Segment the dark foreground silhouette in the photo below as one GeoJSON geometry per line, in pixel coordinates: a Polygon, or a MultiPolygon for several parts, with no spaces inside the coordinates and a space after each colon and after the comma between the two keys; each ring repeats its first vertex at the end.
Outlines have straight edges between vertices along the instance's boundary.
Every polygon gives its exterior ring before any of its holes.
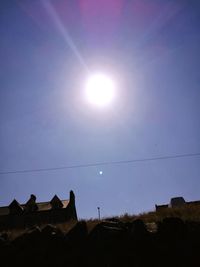
{"type": "Polygon", "coordinates": [[[36,227],[12,241],[9,241],[6,234],[0,236],[0,260],[1,266],[74,266],[84,266],[119,267],[134,266],[138,267],[157,266],[186,266],[190,267],[195,266],[200,266],[200,223],[196,222],[184,222],[178,218],[167,218],[157,224],[157,231],[153,232],[149,232],[146,228],[145,224],[140,219],[125,223],[117,220],[113,221],[107,221],[97,224],[89,234],[86,223],[83,221],[79,222],[66,234],[55,227],[50,225],[45,226],[42,230],[36,227]]]}

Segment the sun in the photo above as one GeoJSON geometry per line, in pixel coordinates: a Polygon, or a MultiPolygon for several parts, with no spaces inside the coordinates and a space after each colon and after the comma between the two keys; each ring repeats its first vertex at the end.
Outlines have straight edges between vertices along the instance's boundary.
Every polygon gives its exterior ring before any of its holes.
{"type": "Polygon", "coordinates": [[[111,78],[104,74],[100,73],[96,73],[88,77],[88,79],[86,83],[86,97],[89,102],[90,103],[98,107],[102,107],[107,106],[113,101],[115,94],[115,86],[114,82],[111,78]]]}

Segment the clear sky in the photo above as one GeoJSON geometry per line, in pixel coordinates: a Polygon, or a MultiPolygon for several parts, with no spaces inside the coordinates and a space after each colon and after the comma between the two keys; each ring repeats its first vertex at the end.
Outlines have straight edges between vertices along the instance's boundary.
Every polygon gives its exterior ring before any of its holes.
{"type": "MultiPolygon", "coordinates": [[[[0,0],[0,7],[0,172],[7,171],[46,168],[112,161],[129,160],[200,152],[200,12],[200,2],[196,0],[131,0],[60,0],[48,2],[48,0],[0,0]],[[90,105],[83,96],[87,74],[97,70],[111,76],[116,84],[116,98],[110,106],[100,109],[90,105]]],[[[7,205],[15,198],[20,202],[26,202],[32,192],[37,196],[37,201],[48,201],[56,194],[63,199],[68,199],[71,188],[75,192],[78,216],[82,218],[97,217],[97,206],[101,207],[102,216],[118,215],[126,212],[137,213],[154,209],[155,204],[167,203],[172,196],[183,196],[187,201],[200,199],[200,156],[193,157],[141,162],[119,165],[113,165],[68,169],[47,172],[4,174],[0,174],[0,205],[7,205]]]]}

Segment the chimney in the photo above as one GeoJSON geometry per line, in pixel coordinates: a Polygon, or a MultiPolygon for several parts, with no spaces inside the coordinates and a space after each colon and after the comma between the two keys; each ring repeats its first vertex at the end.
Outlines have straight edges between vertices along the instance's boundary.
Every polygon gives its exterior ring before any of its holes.
{"type": "Polygon", "coordinates": [[[70,203],[75,205],[75,195],[73,191],[71,189],[70,194],[70,203]]]}
{"type": "Polygon", "coordinates": [[[33,212],[38,210],[38,207],[36,203],[36,196],[32,194],[31,193],[29,200],[26,202],[25,207],[25,211],[28,212],[33,212]]]}

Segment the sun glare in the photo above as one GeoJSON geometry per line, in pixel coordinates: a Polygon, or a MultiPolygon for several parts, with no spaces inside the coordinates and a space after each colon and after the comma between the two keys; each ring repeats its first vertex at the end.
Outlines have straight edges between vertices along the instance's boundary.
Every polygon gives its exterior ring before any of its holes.
{"type": "Polygon", "coordinates": [[[89,77],[86,83],[86,96],[88,101],[92,104],[100,107],[109,105],[112,101],[114,97],[115,89],[114,91],[115,88],[113,80],[107,76],[103,74],[97,73],[99,74],[94,74],[89,77]]]}

